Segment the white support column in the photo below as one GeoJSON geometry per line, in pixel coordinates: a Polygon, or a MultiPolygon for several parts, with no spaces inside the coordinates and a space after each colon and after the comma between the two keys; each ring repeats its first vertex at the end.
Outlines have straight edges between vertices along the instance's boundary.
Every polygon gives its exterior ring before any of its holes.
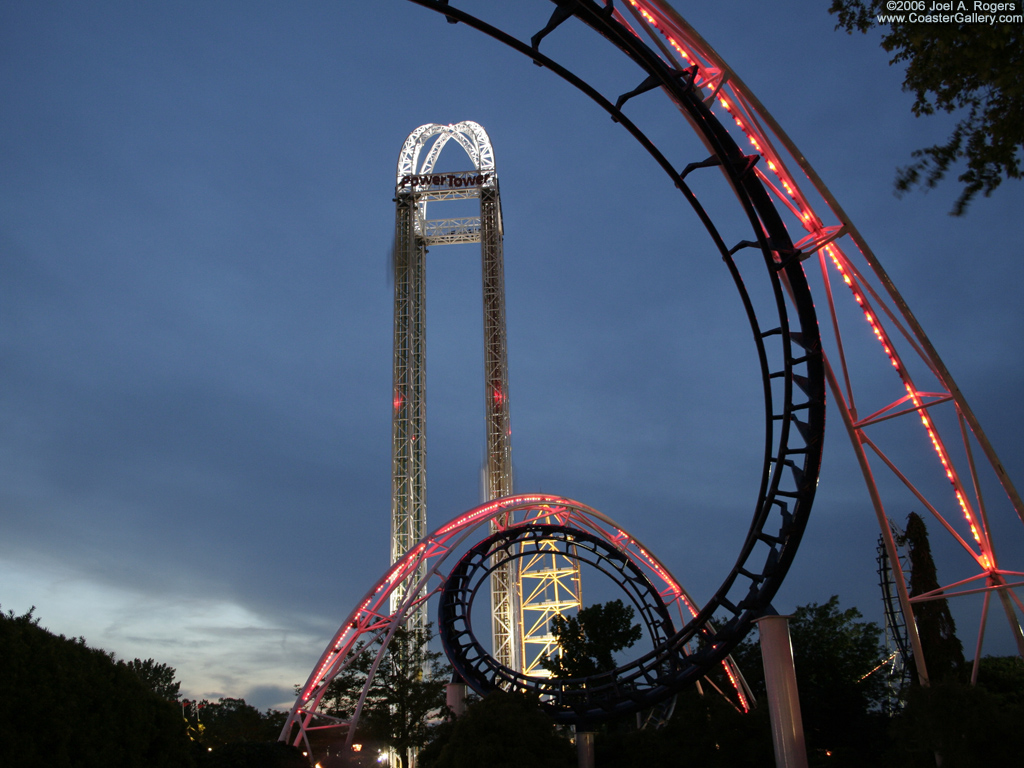
{"type": "Polygon", "coordinates": [[[446,687],[446,704],[451,711],[454,717],[460,717],[465,713],[467,706],[467,685],[463,682],[451,682],[446,687]]]}
{"type": "Polygon", "coordinates": [[[760,641],[769,707],[776,763],[776,768],[807,768],[807,757],[788,622],[788,617],[775,615],[761,617],[757,622],[760,633],[760,641]]]}
{"type": "Polygon", "coordinates": [[[578,768],[594,768],[594,732],[586,731],[577,731],[576,736],[576,742],[578,762],[578,768]]]}

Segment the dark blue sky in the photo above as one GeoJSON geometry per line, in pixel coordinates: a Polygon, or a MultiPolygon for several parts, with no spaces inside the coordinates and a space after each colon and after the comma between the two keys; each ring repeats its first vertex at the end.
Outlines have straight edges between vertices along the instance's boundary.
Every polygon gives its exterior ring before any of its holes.
{"type": "MultiPolygon", "coordinates": [[[[425,122],[479,121],[494,143],[503,201],[515,489],[568,495],[611,515],[653,548],[698,599],[719,584],[749,523],[757,477],[744,471],[759,455],[761,417],[750,345],[735,295],[703,231],[652,160],[593,103],[521,56],[408,2],[84,3],[16,0],[0,11],[0,605],[19,612],[35,604],[45,626],[128,657],[153,657],[177,668],[188,696],[242,696],[261,706],[284,703],[345,615],[387,568],[390,471],[391,294],[387,277],[395,162],[406,135],[425,122]]],[[[957,191],[953,183],[895,200],[893,174],[914,149],[944,139],[951,119],[918,120],[875,38],[836,33],[825,3],[732,1],[676,6],[738,72],[795,140],[872,245],[967,395],[1013,478],[1024,478],[1020,285],[1024,276],[1024,189],[1012,182],[958,220],[947,215],[957,191]]],[[[428,264],[429,517],[432,527],[477,503],[483,444],[479,262],[475,246],[432,250],[428,264]]],[[[820,491],[807,536],[776,606],[782,611],[835,594],[881,622],[874,558],[877,526],[839,419],[832,415],[820,491]]],[[[614,95],[637,85],[608,45],[575,23],[559,30],[546,49],[614,95]]],[[[693,160],[703,151],[670,109],[637,103],[651,131],[693,160]]],[[[535,0],[502,6],[493,16],[523,38],[544,26],[552,4],[535,0]]],[[[1021,569],[1021,525],[1013,518],[998,545],[1007,565],[1021,569]]],[[[487,15],[492,2],[459,6],[487,15]]]]}

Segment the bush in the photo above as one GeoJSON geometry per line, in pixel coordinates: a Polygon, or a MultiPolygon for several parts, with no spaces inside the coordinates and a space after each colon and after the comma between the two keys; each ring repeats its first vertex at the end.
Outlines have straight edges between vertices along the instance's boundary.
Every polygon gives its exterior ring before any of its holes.
{"type": "Polygon", "coordinates": [[[127,665],[117,663],[109,653],[87,647],[84,640],[56,636],[39,626],[31,611],[22,616],[0,613],[0,764],[21,768],[73,766],[77,768],[190,768],[194,763],[179,707],[151,691],[127,665]]]}
{"type": "Polygon", "coordinates": [[[496,691],[469,706],[464,714],[450,726],[443,728],[436,739],[425,747],[420,756],[420,768],[523,768],[570,768],[576,764],[575,752],[569,741],[558,734],[552,722],[539,709],[535,700],[523,695],[496,691]]]}

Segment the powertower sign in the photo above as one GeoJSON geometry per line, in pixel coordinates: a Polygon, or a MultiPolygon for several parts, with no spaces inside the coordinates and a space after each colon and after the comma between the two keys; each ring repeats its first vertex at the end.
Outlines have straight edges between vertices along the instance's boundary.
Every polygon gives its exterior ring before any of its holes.
{"type": "Polygon", "coordinates": [[[433,190],[445,188],[452,189],[456,188],[481,187],[494,175],[490,173],[456,172],[457,173],[413,175],[405,175],[398,181],[397,188],[402,189],[408,188],[417,189],[429,188],[433,190]]]}

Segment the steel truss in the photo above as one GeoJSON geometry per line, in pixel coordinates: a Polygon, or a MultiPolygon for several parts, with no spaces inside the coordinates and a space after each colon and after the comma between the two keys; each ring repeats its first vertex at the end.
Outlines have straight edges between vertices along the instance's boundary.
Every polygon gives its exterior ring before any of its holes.
{"type": "Polygon", "coordinates": [[[698,70],[680,71],[669,65],[627,27],[613,17],[614,8],[586,2],[558,2],[549,22],[526,43],[446,2],[435,0],[412,1],[480,30],[547,68],[586,94],[622,125],[659,164],[698,216],[738,290],[751,329],[761,372],[765,414],[765,441],[760,485],[751,524],[736,561],[716,592],[670,642],[679,647],[700,636],[706,643],[690,657],[676,684],[695,683],[704,668],[726,657],[769,606],[788,570],[805,527],[816,489],[823,441],[825,373],[814,306],[799,256],[765,187],[755,171],[757,157],[745,155],[705,103],[694,83],[698,70]],[[574,15],[600,33],[648,74],[637,89],[614,102],[541,51],[539,45],[543,38],[574,15]],[[698,132],[711,154],[678,170],[621,108],[631,97],[661,87],[698,132]],[[732,222],[721,231],[686,180],[691,173],[706,173],[716,167],[724,174],[746,217],[741,226],[732,222]],[[717,614],[723,623],[709,637],[706,632],[717,614]]]}
{"type": "MultiPolygon", "coordinates": [[[[901,573],[894,581],[904,613],[913,617],[913,603],[931,599],[976,594],[984,595],[974,665],[980,660],[991,596],[999,598],[1020,654],[1024,657],[1024,637],[1018,612],[1024,615],[1024,604],[1014,589],[1024,586],[1024,572],[1000,567],[989,517],[995,513],[1024,520],[1024,503],[961,391],[889,276],[848,215],[779,124],[717,52],[664,0],[556,0],[551,18],[527,47],[498,29],[435,0],[411,0],[477,28],[533,58],[536,63],[573,82],[573,75],[538,52],[542,38],[573,17],[586,23],[636,60],[621,41],[624,28],[638,46],[651,47],[674,77],[691,83],[709,110],[718,115],[738,141],[755,152],[752,170],[790,223],[807,234],[796,242],[792,256],[814,270],[819,305],[827,307],[828,319],[823,340],[827,383],[855,452],[891,563],[897,568],[899,560],[887,520],[921,504],[966,557],[968,574],[927,595],[909,598],[901,573]],[[869,369],[854,365],[846,353],[865,332],[875,339],[878,363],[869,369]],[[983,496],[985,464],[1009,501],[1007,508],[983,496]],[[914,460],[926,451],[932,455],[931,472],[918,472],[914,460]],[[892,384],[891,396],[880,400],[873,390],[883,380],[892,384]],[[919,442],[919,452],[904,453],[907,439],[919,442]]],[[[621,109],[630,98],[659,88],[679,104],[668,77],[651,76],[607,110],[622,123],[621,109]]],[[[908,633],[920,680],[927,681],[927,670],[915,623],[908,621],[908,633]]],[[[582,82],[573,83],[601,104],[602,97],[582,82]]],[[[703,129],[681,108],[705,144],[703,129]]]]}
{"type": "MultiPolygon", "coordinates": [[[[519,559],[520,630],[521,644],[520,648],[521,670],[525,675],[544,677],[550,675],[541,663],[561,652],[552,630],[554,617],[565,615],[581,607],[582,589],[579,561],[563,553],[553,542],[540,540],[519,559]]],[[[547,522],[544,518],[533,520],[537,523],[547,522]]]]}
{"type": "Polygon", "coordinates": [[[657,588],[641,568],[605,539],[568,526],[530,523],[499,531],[474,546],[462,557],[447,578],[440,599],[438,629],[445,652],[457,673],[481,694],[499,689],[523,690],[538,695],[541,706],[547,708],[556,721],[586,725],[655,706],[674,694],[673,677],[684,662],[685,649],[672,648],[668,640],[676,634],[672,618],[657,588]],[[535,552],[562,551],[563,557],[587,564],[604,574],[629,597],[656,649],[672,649],[643,655],[646,664],[635,664],[580,679],[557,679],[519,674],[497,663],[484,649],[472,625],[472,603],[497,562],[529,557],[535,552]]]}
{"type": "MultiPolygon", "coordinates": [[[[903,614],[913,616],[913,604],[930,599],[980,593],[984,595],[973,674],[977,674],[991,595],[999,597],[1020,654],[1024,657],[1024,634],[1017,614],[1024,606],[1013,588],[1024,585],[1024,573],[999,567],[988,511],[978,461],[986,462],[1010,503],[999,514],[1015,514],[1024,523],[1024,503],[955,381],[871,248],[812,167],[768,111],[710,45],[664,0],[631,0],[617,4],[616,19],[658,47],[665,60],[678,67],[697,67],[696,84],[705,99],[764,160],[755,170],[776,201],[807,234],[795,244],[807,266],[817,266],[822,295],[817,303],[828,307],[830,334],[824,338],[828,385],[857,456],[881,532],[903,614]],[[924,507],[973,563],[974,573],[928,594],[910,599],[888,520],[898,508],[905,517],[911,497],[924,507]],[[845,352],[864,332],[864,324],[877,343],[878,363],[869,370],[858,370],[845,352]],[[888,375],[893,386],[891,398],[880,402],[867,389],[888,375]],[[900,436],[918,433],[920,449],[911,455],[899,454],[900,436]],[[914,458],[930,448],[932,473],[913,473],[914,458]],[[855,303],[853,314],[848,311],[850,299],[855,303]]],[[[920,680],[927,682],[927,669],[915,622],[908,622],[907,629],[920,680]]]]}
{"type": "MultiPolygon", "coordinates": [[[[467,121],[452,125],[426,124],[413,131],[404,143],[397,166],[396,187],[393,458],[392,491],[392,562],[397,562],[426,534],[425,345],[425,255],[429,246],[480,242],[482,268],[487,499],[496,499],[513,494],[501,206],[492,145],[484,129],[475,122],[467,121]],[[479,217],[428,219],[428,203],[479,199],[479,217]],[[462,146],[474,167],[471,171],[436,173],[435,169],[442,150],[451,140],[462,146]]],[[[494,655],[510,668],[522,668],[530,647],[550,636],[549,625],[553,615],[547,605],[535,606],[554,587],[565,597],[565,583],[560,574],[564,565],[555,553],[529,560],[523,575],[516,560],[494,570],[491,581],[494,655]],[[534,587],[524,596],[520,586],[524,577],[534,587]]],[[[576,590],[564,600],[564,610],[579,607],[579,573],[577,564],[571,562],[576,590]]],[[[427,622],[425,607],[412,614],[411,626],[423,630],[427,622]]],[[[404,586],[392,595],[393,609],[404,599],[404,586]]],[[[538,660],[535,653],[525,667],[533,670],[538,660]]]]}
{"type": "MultiPolygon", "coordinates": [[[[693,81],[697,72],[678,73],[603,10],[591,4],[572,6],[588,24],[598,29],[650,75],[638,92],[661,85],[698,129],[711,154],[678,171],[620,108],[629,95],[614,103],[537,49],[538,40],[573,14],[561,6],[531,46],[443,2],[413,0],[480,29],[526,55],[583,91],[625,127],[670,177],[707,230],[716,251],[733,278],[750,325],[762,379],[765,414],[764,460],[751,524],[736,561],[713,597],[698,609],[661,564],[621,528],[576,502],[544,496],[502,498],[466,513],[419,542],[405,553],[341,626],[304,685],[283,730],[282,739],[301,744],[316,725],[317,710],[331,680],[350,665],[367,638],[386,642],[409,613],[421,610],[435,590],[428,585],[442,563],[475,527],[485,524],[499,531],[516,524],[516,516],[545,518],[600,534],[617,549],[633,553],[632,560],[649,563],[652,583],[663,583],[662,597],[686,608],[677,631],[654,650],[663,659],[672,658],[671,673],[660,683],[666,696],[728,662],[728,654],[769,606],[794,557],[812,505],[819,473],[824,427],[824,371],[814,307],[798,255],[760,179],[753,170],[757,157],[745,156],[699,97],[693,81]],[[721,232],[685,180],[690,173],[720,167],[738,199],[746,220],[739,231],[721,232]],[[751,293],[743,276],[762,287],[760,293],[751,293]],[[401,583],[407,586],[398,599],[391,597],[401,583]],[[767,311],[767,325],[755,306],[767,311]],[[711,621],[721,613],[723,624],[711,621]]],[[[414,133],[407,142],[399,166],[398,194],[405,174],[409,186],[427,182],[413,179],[415,163],[401,163],[420,152],[414,133]]],[[[517,676],[514,667],[489,656],[488,663],[517,676]]],[[[403,407],[403,392],[396,392],[396,411],[403,407]]],[[[349,722],[349,744],[355,729],[349,722]]]]}
{"type": "MultiPolygon", "coordinates": [[[[420,540],[426,531],[425,374],[425,287],[424,276],[426,246],[416,229],[417,202],[413,193],[398,193],[396,197],[396,219],[394,257],[394,286],[395,290],[394,323],[391,554],[391,562],[397,562],[420,540]]],[[[423,630],[427,623],[426,611],[419,611],[411,619],[411,630],[423,630]]],[[[406,586],[400,585],[393,598],[394,605],[401,604],[406,586]]]]}

